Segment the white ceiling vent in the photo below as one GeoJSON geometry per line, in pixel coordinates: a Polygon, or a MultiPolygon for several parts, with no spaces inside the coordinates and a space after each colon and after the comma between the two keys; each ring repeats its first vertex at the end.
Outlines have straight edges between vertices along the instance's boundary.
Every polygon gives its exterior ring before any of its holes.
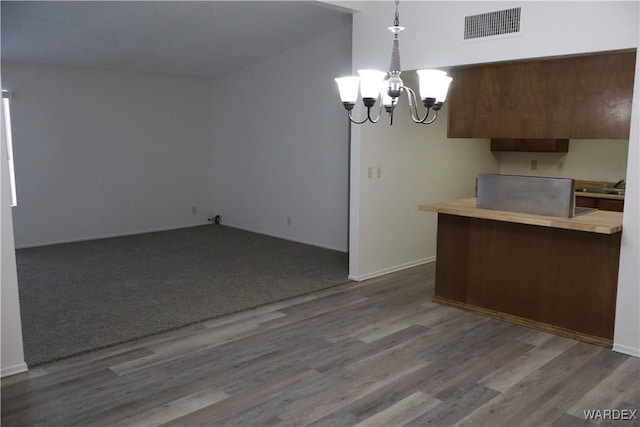
{"type": "Polygon", "coordinates": [[[521,7],[509,9],[479,14],[465,17],[464,39],[476,39],[486,37],[515,33],[519,33],[520,29],[521,7]]]}

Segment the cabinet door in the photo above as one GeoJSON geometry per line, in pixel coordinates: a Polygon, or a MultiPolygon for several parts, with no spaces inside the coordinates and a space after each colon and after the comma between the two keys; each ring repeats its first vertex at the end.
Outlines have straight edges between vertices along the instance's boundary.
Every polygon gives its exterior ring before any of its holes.
{"type": "Polygon", "coordinates": [[[491,138],[491,151],[522,151],[522,139],[499,139],[491,138]]]}
{"type": "Polygon", "coordinates": [[[588,197],[576,196],[575,202],[576,206],[580,207],[595,208],[596,208],[596,199],[591,197],[588,197]]]}
{"type": "Polygon", "coordinates": [[[474,137],[483,138],[500,137],[495,134],[494,123],[500,119],[495,115],[499,114],[499,105],[501,101],[498,96],[498,78],[494,67],[479,67],[473,68],[456,70],[449,72],[453,78],[451,84],[448,102],[448,137],[453,138],[461,138],[474,137]]]}
{"type": "Polygon", "coordinates": [[[569,139],[522,139],[522,151],[537,152],[568,152],[569,139]]]}
{"type": "Polygon", "coordinates": [[[568,152],[569,140],[567,139],[523,139],[491,138],[491,151],[511,151],[534,152],[568,152]]]}
{"type": "Polygon", "coordinates": [[[453,78],[449,99],[449,119],[448,136],[452,138],[555,138],[624,139],[629,138],[631,105],[635,72],[635,50],[621,51],[566,57],[559,57],[461,67],[449,72],[453,78]]]}
{"type": "Polygon", "coordinates": [[[620,212],[623,212],[624,204],[624,200],[616,200],[599,198],[584,196],[576,196],[575,201],[576,206],[581,207],[595,208],[601,210],[620,212]]]}
{"type": "Polygon", "coordinates": [[[572,74],[571,79],[575,92],[575,105],[577,114],[572,114],[572,120],[570,134],[572,138],[581,139],[600,138],[623,139],[629,138],[631,111],[631,105],[635,70],[635,51],[634,53],[594,55],[573,58],[569,64],[566,71],[572,74]]]}
{"type": "Polygon", "coordinates": [[[614,211],[619,212],[623,212],[624,204],[623,200],[600,199],[598,199],[596,205],[597,208],[601,210],[614,211]]]}

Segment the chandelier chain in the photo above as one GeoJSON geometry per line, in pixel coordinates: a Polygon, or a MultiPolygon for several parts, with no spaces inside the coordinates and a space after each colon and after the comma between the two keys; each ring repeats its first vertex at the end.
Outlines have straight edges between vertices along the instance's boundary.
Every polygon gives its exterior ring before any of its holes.
{"type": "Polygon", "coordinates": [[[399,9],[398,11],[399,0],[395,0],[395,13],[394,26],[397,27],[399,26],[399,9]]]}

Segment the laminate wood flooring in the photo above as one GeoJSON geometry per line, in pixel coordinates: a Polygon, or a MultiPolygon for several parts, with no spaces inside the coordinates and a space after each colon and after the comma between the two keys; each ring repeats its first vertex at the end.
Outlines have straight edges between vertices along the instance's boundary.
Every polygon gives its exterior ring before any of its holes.
{"type": "Polygon", "coordinates": [[[433,263],[359,283],[354,283],[235,314],[133,342],[56,362],[2,380],[2,426],[332,426],[512,426],[545,425],[554,426],[609,425],[638,426],[640,403],[640,360],[599,347],[432,303],[434,267],[433,263]],[[588,410],[594,420],[586,419],[588,410]]]}

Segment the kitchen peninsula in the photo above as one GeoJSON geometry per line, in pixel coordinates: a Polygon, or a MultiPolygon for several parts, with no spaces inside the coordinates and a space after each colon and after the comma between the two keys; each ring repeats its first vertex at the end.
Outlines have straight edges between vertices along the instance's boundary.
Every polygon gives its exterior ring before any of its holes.
{"type": "Polygon", "coordinates": [[[600,210],[570,218],[562,218],[476,208],[475,197],[451,202],[418,206],[421,211],[438,212],[438,225],[436,275],[434,302],[459,308],[595,344],[611,347],[613,338],[622,222],[622,213],[600,210]]]}

